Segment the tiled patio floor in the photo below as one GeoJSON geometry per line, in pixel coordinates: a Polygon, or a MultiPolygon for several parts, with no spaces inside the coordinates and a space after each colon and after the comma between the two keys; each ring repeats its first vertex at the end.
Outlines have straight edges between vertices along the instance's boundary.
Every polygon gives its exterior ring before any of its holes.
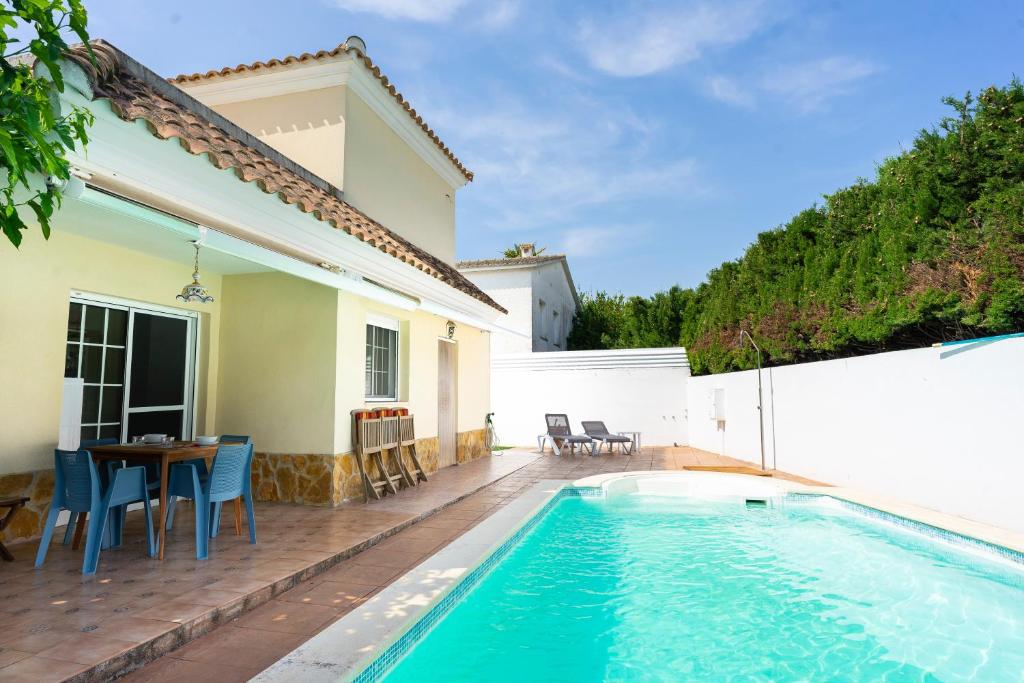
{"type": "Polygon", "coordinates": [[[144,558],[140,514],[128,524],[125,548],[104,553],[96,577],[89,579],[80,576],[81,553],[53,544],[43,570],[32,570],[35,543],[12,547],[17,562],[0,566],[0,618],[0,681],[105,680],[147,661],[152,662],[125,680],[215,680],[219,683],[248,679],[336,620],[540,479],[574,479],[598,473],[628,470],[680,469],[685,465],[740,464],[731,459],[688,448],[646,449],[643,454],[558,457],[516,451],[440,471],[425,485],[369,505],[349,504],[333,509],[267,504],[257,505],[258,545],[248,545],[246,536],[234,537],[229,513],[220,537],[211,542],[211,560],[195,561],[191,510],[180,516],[168,541],[167,559],[161,562],[144,558]]]}

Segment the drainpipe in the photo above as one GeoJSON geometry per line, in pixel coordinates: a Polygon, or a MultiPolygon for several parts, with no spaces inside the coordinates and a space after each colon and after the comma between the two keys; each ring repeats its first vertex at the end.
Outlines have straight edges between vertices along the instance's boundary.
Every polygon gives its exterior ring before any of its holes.
{"type": "Polygon", "coordinates": [[[764,431],[763,402],[761,350],[751,336],[746,330],[741,330],[740,337],[740,348],[743,348],[743,344],[744,336],[748,339],[755,350],[757,355],[758,399],[759,422],[760,428],[760,440],[761,470],[766,471],[765,460],[764,431]]]}

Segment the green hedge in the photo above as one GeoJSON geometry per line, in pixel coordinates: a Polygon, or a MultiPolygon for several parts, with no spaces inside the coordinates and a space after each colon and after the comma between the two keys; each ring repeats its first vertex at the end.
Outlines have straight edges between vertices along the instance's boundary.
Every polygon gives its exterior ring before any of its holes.
{"type": "Polygon", "coordinates": [[[1006,88],[989,87],[976,98],[944,99],[954,112],[931,130],[922,130],[910,150],[881,164],[873,181],[861,180],[824,198],[824,205],[806,209],[783,226],[761,233],[740,259],[720,265],[695,290],[675,287],[647,298],[586,292],[568,343],[571,349],[628,348],[683,345],[688,348],[695,374],[750,368],[754,360],[751,349],[739,347],[739,331],[747,328],[765,352],[768,364],[782,364],[923,346],[939,341],[1011,332],[1024,329],[1024,87],[1016,79],[1006,88]]]}

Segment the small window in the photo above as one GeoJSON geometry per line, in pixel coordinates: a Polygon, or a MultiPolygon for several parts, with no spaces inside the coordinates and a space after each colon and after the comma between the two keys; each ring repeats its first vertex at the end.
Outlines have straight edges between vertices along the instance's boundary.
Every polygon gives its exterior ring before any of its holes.
{"type": "Polygon", "coordinates": [[[372,400],[397,400],[398,356],[398,322],[385,319],[371,318],[366,327],[365,397],[372,400]]]}

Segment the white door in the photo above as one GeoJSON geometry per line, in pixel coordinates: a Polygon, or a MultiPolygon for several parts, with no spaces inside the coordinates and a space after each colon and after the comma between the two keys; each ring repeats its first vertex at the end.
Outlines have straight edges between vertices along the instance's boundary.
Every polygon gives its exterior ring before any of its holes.
{"type": "Polygon", "coordinates": [[[443,467],[456,464],[457,437],[456,414],[457,407],[456,356],[457,347],[455,343],[445,340],[438,340],[438,424],[439,446],[439,466],[443,467]]]}

